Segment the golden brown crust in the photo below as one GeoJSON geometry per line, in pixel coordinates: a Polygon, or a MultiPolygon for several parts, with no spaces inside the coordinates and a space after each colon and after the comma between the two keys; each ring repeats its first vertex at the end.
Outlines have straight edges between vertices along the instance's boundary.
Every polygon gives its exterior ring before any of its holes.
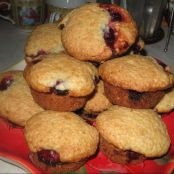
{"type": "Polygon", "coordinates": [[[35,103],[30,92],[30,90],[24,78],[23,77],[23,72],[21,71],[9,71],[0,74],[0,81],[5,77],[12,77],[12,81],[13,80],[10,86],[5,90],[0,90],[0,115],[6,118],[12,122],[16,124],[21,126],[25,126],[27,120],[35,114],[39,112],[43,111],[43,110],[40,106],[35,103]]]}
{"type": "Polygon", "coordinates": [[[168,134],[167,129],[164,123],[158,114],[152,110],[148,109],[133,109],[121,107],[115,105],[110,108],[106,111],[99,114],[96,120],[96,127],[102,136],[108,143],[112,144],[122,150],[130,150],[141,154],[147,157],[158,157],[164,155],[168,151],[170,144],[170,138],[168,134]]]}
{"type": "Polygon", "coordinates": [[[99,73],[103,80],[115,86],[121,87],[121,88],[134,90],[139,92],[154,91],[166,89],[172,86],[174,82],[174,75],[169,72],[165,71],[165,70],[162,66],[158,64],[156,60],[151,57],[147,56],[135,55],[128,55],[123,57],[111,60],[108,61],[102,64],[99,68],[99,73]]]}
{"type": "Polygon", "coordinates": [[[31,93],[35,102],[43,108],[45,109],[57,111],[74,111],[83,107],[85,104],[87,100],[87,97],[72,97],[68,95],[63,96],[57,95],[53,93],[46,93],[38,92],[32,89],[31,88],[31,93]]]}
{"type": "Polygon", "coordinates": [[[159,113],[166,113],[172,111],[174,108],[174,88],[170,89],[160,101],[155,107],[155,110],[159,113]]]}
{"type": "Polygon", "coordinates": [[[45,54],[52,53],[58,53],[64,50],[61,40],[61,30],[59,30],[56,23],[50,23],[46,24],[43,24],[36,27],[31,34],[28,39],[26,43],[25,50],[26,60],[27,62],[31,62],[34,58],[35,60],[35,56],[38,56],[39,52],[44,52],[45,54]]]}
{"type": "Polygon", "coordinates": [[[114,86],[106,82],[104,82],[104,84],[105,94],[110,101],[111,103],[122,106],[132,108],[141,108],[143,109],[154,108],[159,102],[165,94],[165,91],[163,90],[164,91],[146,92],[139,92],[131,90],[124,89],[116,86],[114,86]]]}
{"type": "Polygon", "coordinates": [[[97,69],[91,63],[83,62],[80,61],[68,55],[61,53],[63,54],[54,54],[48,55],[41,61],[31,66],[27,67],[25,75],[27,81],[30,87],[39,92],[50,92],[50,88],[54,88],[57,90],[68,90],[68,94],[71,96],[77,97],[86,96],[93,92],[95,88],[95,82],[94,84],[95,79],[98,75],[97,69]]]}
{"type": "Polygon", "coordinates": [[[31,152],[37,152],[41,150],[53,150],[58,153],[60,158],[60,162],[77,162],[92,155],[96,152],[98,144],[99,138],[97,130],[92,126],[86,123],[85,121],[75,114],[71,112],[61,112],[49,111],[45,111],[36,115],[29,120],[26,125],[25,130],[25,136],[29,146],[31,152]]]}
{"type": "Polygon", "coordinates": [[[137,34],[136,26],[134,22],[130,16],[127,11],[115,5],[111,5],[118,11],[123,14],[126,20],[122,22],[115,21],[117,22],[111,22],[111,17],[107,9],[103,7],[96,3],[89,3],[79,8],[74,10],[69,14],[60,22],[59,26],[63,24],[65,26],[62,31],[62,42],[64,46],[66,51],[71,55],[78,59],[83,60],[88,60],[100,62],[111,58],[113,52],[119,55],[126,51],[135,41],[137,34]],[[115,34],[116,39],[113,50],[106,44],[104,37],[105,32],[109,32],[109,28],[112,28],[115,34]],[[126,47],[124,46],[126,42],[126,47]]]}
{"type": "Polygon", "coordinates": [[[103,81],[100,80],[98,84],[97,85],[94,95],[88,100],[84,107],[85,112],[90,113],[88,114],[93,113],[98,113],[103,111],[107,109],[111,106],[112,106],[112,105],[105,95],[104,92],[104,88],[103,81]]]}

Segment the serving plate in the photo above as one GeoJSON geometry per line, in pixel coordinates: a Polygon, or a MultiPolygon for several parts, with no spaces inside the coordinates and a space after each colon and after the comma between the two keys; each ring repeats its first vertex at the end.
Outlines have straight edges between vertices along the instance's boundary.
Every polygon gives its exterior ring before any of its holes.
{"type": "MultiPolygon", "coordinates": [[[[174,111],[167,114],[162,115],[162,118],[166,125],[171,139],[171,145],[168,154],[160,158],[156,159],[146,160],[142,163],[135,165],[122,165],[113,163],[101,152],[98,153],[96,157],[90,160],[82,167],[78,170],[70,173],[78,174],[89,174],[120,173],[146,173],[171,174],[174,170],[174,111]]],[[[24,169],[28,173],[44,173],[34,166],[29,159],[29,150],[26,142],[24,136],[24,129],[13,124],[7,121],[7,120],[0,116],[0,158],[7,162],[11,161],[11,163],[24,169]]],[[[18,69],[21,70],[25,67],[25,63],[26,62],[22,61],[7,70],[14,70],[18,69]]]]}
{"type": "MultiPolygon", "coordinates": [[[[119,164],[113,163],[101,152],[94,158],[88,161],[85,166],[84,166],[77,171],[71,173],[89,174],[92,173],[98,174],[101,173],[114,173],[118,172],[119,173],[150,173],[167,174],[171,174],[174,170],[174,116],[174,112],[170,113],[165,115],[164,114],[162,118],[166,125],[171,139],[171,146],[167,155],[163,156],[162,158],[156,159],[147,160],[143,163],[135,165],[124,165],[124,166],[119,164]]],[[[4,158],[12,160],[15,164],[23,168],[31,173],[43,173],[38,169],[30,162],[29,157],[29,150],[26,142],[24,136],[24,129],[16,126],[4,119],[4,118],[0,117],[0,156],[4,158]]]]}

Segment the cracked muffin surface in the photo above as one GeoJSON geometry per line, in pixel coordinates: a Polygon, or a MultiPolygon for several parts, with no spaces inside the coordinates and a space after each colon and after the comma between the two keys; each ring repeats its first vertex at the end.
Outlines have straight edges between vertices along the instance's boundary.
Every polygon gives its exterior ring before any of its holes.
{"type": "Polygon", "coordinates": [[[62,30],[62,42],[64,46],[66,51],[71,55],[81,60],[89,60],[99,62],[109,59],[114,55],[119,55],[127,51],[135,41],[137,34],[136,24],[126,10],[118,6],[110,4],[104,4],[90,3],[74,10],[67,15],[59,24],[59,26],[64,26],[62,30]]]}

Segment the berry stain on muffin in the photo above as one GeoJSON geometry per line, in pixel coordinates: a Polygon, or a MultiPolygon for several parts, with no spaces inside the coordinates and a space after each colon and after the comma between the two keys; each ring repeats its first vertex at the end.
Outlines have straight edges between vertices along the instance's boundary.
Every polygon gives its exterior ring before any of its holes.
{"type": "Polygon", "coordinates": [[[42,49],[40,50],[39,50],[35,56],[30,56],[33,58],[40,56],[46,55],[47,53],[42,49]]]}
{"type": "Polygon", "coordinates": [[[100,7],[103,8],[108,11],[111,17],[111,21],[114,22],[123,22],[124,20],[124,18],[121,12],[121,11],[116,8],[115,7],[115,6],[108,4],[100,4],[100,7]]]}
{"type": "Polygon", "coordinates": [[[37,152],[38,158],[40,161],[48,165],[54,166],[58,164],[60,162],[60,158],[58,153],[56,151],[52,150],[42,150],[37,152]]]}
{"type": "Polygon", "coordinates": [[[65,88],[63,84],[63,81],[57,81],[55,86],[51,88],[50,87],[50,92],[55,93],[53,94],[64,96],[64,95],[68,95],[69,91],[70,90],[64,89],[59,89],[63,87],[64,88],[65,88]]]}
{"type": "Polygon", "coordinates": [[[3,91],[8,89],[8,88],[12,83],[14,81],[12,76],[11,75],[9,76],[5,76],[0,82],[0,91],[3,91]]]}
{"type": "Polygon", "coordinates": [[[36,64],[41,61],[43,56],[47,55],[47,53],[42,49],[38,51],[36,55],[30,56],[32,59],[32,64],[36,64]]]}
{"type": "MultiPolygon", "coordinates": [[[[117,23],[124,22],[126,20],[121,9],[117,8],[117,6],[114,6],[110,4],[100,4],[100,7],[108,11],[108,12],[111,17],[111,19],[108,25],[107,29],[105,29],[104,34],[104,39],[106,43],[107,46],[111,49],[112,53],[112,57],[116,57],[114,56],[117,55],[115,45],[116,44],[119,33],[114,26],[116,24],[113,24],[119,22],[117,23]]],[[[120,42],[119,49],[123,49],[124,50],[128,49],[129,45],[128,42],[124,41],[121,44],[120,42]]]]}
{"type": "Polygon", "coordinates": [[[99,77],[95,76],[93,82],[94,80],[94,85],[96,86],[99,82],[100,81],[99,77]]]}
{"type": "Polygon", "coordinates": [[[114,30],[111,28],[107,29],[109,30],[105,30],[104,34],[104,38],[107,46],[111,48],[111,50],[114,50],[114,44],[116,39],[114,30]]]}
{"type": "Polygon", "coordinates": [[[145,93],[135,91],[133,90],[128,90],[128,95],[129,99],[136,101],[140,100],[143,96],[144,94],[145,93]]]}

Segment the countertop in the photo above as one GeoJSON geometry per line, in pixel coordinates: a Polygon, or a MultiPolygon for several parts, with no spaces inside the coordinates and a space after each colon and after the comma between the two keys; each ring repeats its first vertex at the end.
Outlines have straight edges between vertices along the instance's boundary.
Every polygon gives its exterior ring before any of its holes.
{"type": "MultiPolygon", "coordinates": [[[[3,20],[0,20],[0,72],[4,71],[9,68],[13,65],[23,60],[24,56],[24,46],[27,38],[30,33],[20,29],[19,27],[8,22],[3,20]]],[[[161,60],[165,63],[170,66],[173,72],[174,72],[174,35],[172,35],[167,53],[163,52],[166,38],[154,44],[146,45],[145,49],[149,55],[153,56],[161,60]]],[[[5,162],[0,160],[0,173],[12,173],[16,172],[17,173],[21,173],[21,169],[16,169],[14,170],[14,166],[5,162]]],[[[167,29],[165,29],[166,33],[167,29]]]]}

